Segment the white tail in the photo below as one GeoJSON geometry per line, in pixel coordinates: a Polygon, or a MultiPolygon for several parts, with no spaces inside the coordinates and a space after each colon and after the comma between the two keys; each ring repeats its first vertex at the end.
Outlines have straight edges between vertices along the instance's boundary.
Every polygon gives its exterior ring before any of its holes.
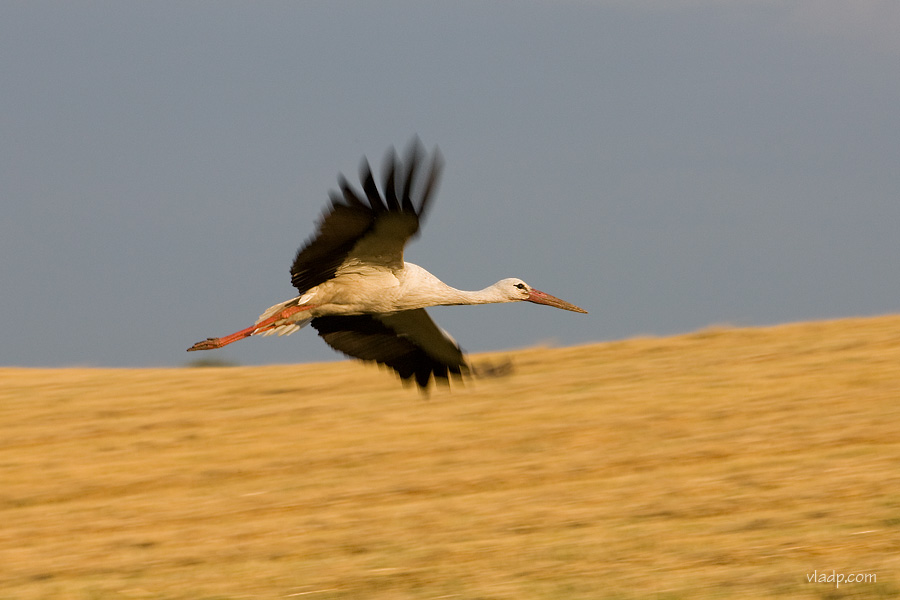
{"type": "MultiPolygon", "coordinates": [[[[310,322],[312,318],[308,311],[304,311],[294,312],[288,316],[268,324],[253,331],[252,335],[256,335],[269,336],[275,334],[279,336],[289,335],[299,330],[310,322]]],[[[307,299],[301,296],[272,306],[262,313],[255,322],[258,326],[288,308],[304,304],[307,299]]]]}

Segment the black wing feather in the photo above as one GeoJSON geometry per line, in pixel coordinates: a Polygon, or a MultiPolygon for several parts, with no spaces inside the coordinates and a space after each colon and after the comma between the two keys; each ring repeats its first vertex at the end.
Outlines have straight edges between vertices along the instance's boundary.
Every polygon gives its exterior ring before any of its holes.
{"type": "Polygon", "coordinates": [[[420,388],[426,390],[432,377],[438,383],[448,383],[451,376],[459,378],[468,373],[469,369],[461,350],[456,346],[458,356],[439,358],[433,356],[420,346],[413,337],[398,332],[375,315],[353,315],[317,317],[310,322],[327,344],[346,355],[366,361],[373,361],[391,368],[405,381],[413,379],[420,388]]]}
{"type": "Polygon", "coordinates": [[[404,210],[414,210],[411,199],[412,188],[418,162],[421,160],[421,146],[413,144],[408,150],[405,163],[409,166],[404,182],[401,198],[404,210]]]}
{"type": "Polygon", "coordinates": [[[360,169],[360,176],[365,194],[371,208],[377,212],[386,211],[387,207],[377,187],[369,165],[367,161],[363,160],[360,169]]]}
{"type": "Polygon", "coordinates": [[[342,174],[338,174],[338,181],[344,200],[347,205],[365,210],[369,209],[369,206],[363,202],[359,195],[342,174]]]}
{"type": "Polygon", "coordinates": [[[396,153],[392,147],[389,151],[384,161],[383,176],[385,199],[389,210],[400,212],[403,210],[397,197],[395,176],[397,167],[397,158],[396,153]]]}
{"type": "Polygon", "coordinates": [[[317,233],[297,253],[291,268],[292,283],[301,294],[334,277],[337,270],[363,238],[374,231],[379,220],[383,218],[409,219],[405,227],[406,237],[397,241],[400,248],[417,233],[429,199],[439,179],[442,163],[438,149],[434,151],[424,182],[417,186],[417,175],[426,156],[419,139],[413,139],[404,162],[397,161],[395,152],[390,152],[386,161],[384,183],[386,200],[380,195],[368,164],[364,161],[360,171],[364,195],[355,190],[341,174],[338,178],[340,193],[329,193],[331,204],[318,225],[317,233]],[[404,181],[402,196],[397,199],[396,184],[397,179],[404,181]]]}

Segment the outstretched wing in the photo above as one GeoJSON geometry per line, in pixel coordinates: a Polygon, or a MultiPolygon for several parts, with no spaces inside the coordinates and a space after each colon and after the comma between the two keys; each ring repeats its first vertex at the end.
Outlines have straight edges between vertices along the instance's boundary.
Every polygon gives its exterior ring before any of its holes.
{"type": "Polygon", "coordinates": [[[414,379],[420,388],[427,389],[432,376],[436,382],[448,383],[450,375],[459,378],[470,372],[462,350],[450,336],[436,325],[424,308],[393,313],[344,316],[328,316],[314,318],[311,323],[325,341],[335,349],[352,357],[385,365],[393,369],[405,380],[414,379]]]}
{"type": "Polygon", "coordinates": [[[367,162],[364,158],[359,171],[364,195],[352,187],[342,175],[338,179],[341,192],[330,192],[331,204],[318,225],[317,233],[298,252],[291,268],[291,281],[301,294],[333,277],[341,266],[348,263],[370,263],[399,269],[403,264],[403,249],[407,241],[416,234],[438,183],[443,161],[437,148],[429,160],[418,139],[413,139],[403,161],[399,160],[392,148],[386,156],[383,171],[383,196],[379,191],[367,162]]]}

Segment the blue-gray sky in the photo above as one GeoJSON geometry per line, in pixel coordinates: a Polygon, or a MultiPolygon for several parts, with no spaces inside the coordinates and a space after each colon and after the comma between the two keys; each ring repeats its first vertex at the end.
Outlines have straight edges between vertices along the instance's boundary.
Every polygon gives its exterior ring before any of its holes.
{"type": "MultiPolygon", "coordinates": [[[[456,287],[476,290],[511,275],[590,310],[587,316],[526,304],[432,309],[434,317],[470,352],[546,343],[568,344],[688,331],[714,324],[748,325],[898,312],[900,301],[900,5],[890,1],[545,1],[510,2],[5,2],[0,5],[0,290],[3,334],[0,365],[158,366],[183,364],[198,355],[184,352],[194,341],[246,327],[265,307],[293,296],[288,270],[296,249],[312,232],[339,170],[354,178],[363,154],[379,164],[388,146],[402,147],[417,133],[427,146],[439,145],[447,161],[442,185],[422,235],[406,256],[456,287]]],[[[248,365],[339,359],[310,329],[286,338],[254,338],[215,352],[219,357],[248,365]]]]}

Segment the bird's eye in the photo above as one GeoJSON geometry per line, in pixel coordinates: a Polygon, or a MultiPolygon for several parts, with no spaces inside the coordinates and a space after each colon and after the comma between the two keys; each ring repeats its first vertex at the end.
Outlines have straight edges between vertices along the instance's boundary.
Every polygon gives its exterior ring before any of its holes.
{"type": "Polygon", "coordinates": [[[514,286],[515,287],[521,290],[527,289],[524,283],[519,283],[514,286]]]}

